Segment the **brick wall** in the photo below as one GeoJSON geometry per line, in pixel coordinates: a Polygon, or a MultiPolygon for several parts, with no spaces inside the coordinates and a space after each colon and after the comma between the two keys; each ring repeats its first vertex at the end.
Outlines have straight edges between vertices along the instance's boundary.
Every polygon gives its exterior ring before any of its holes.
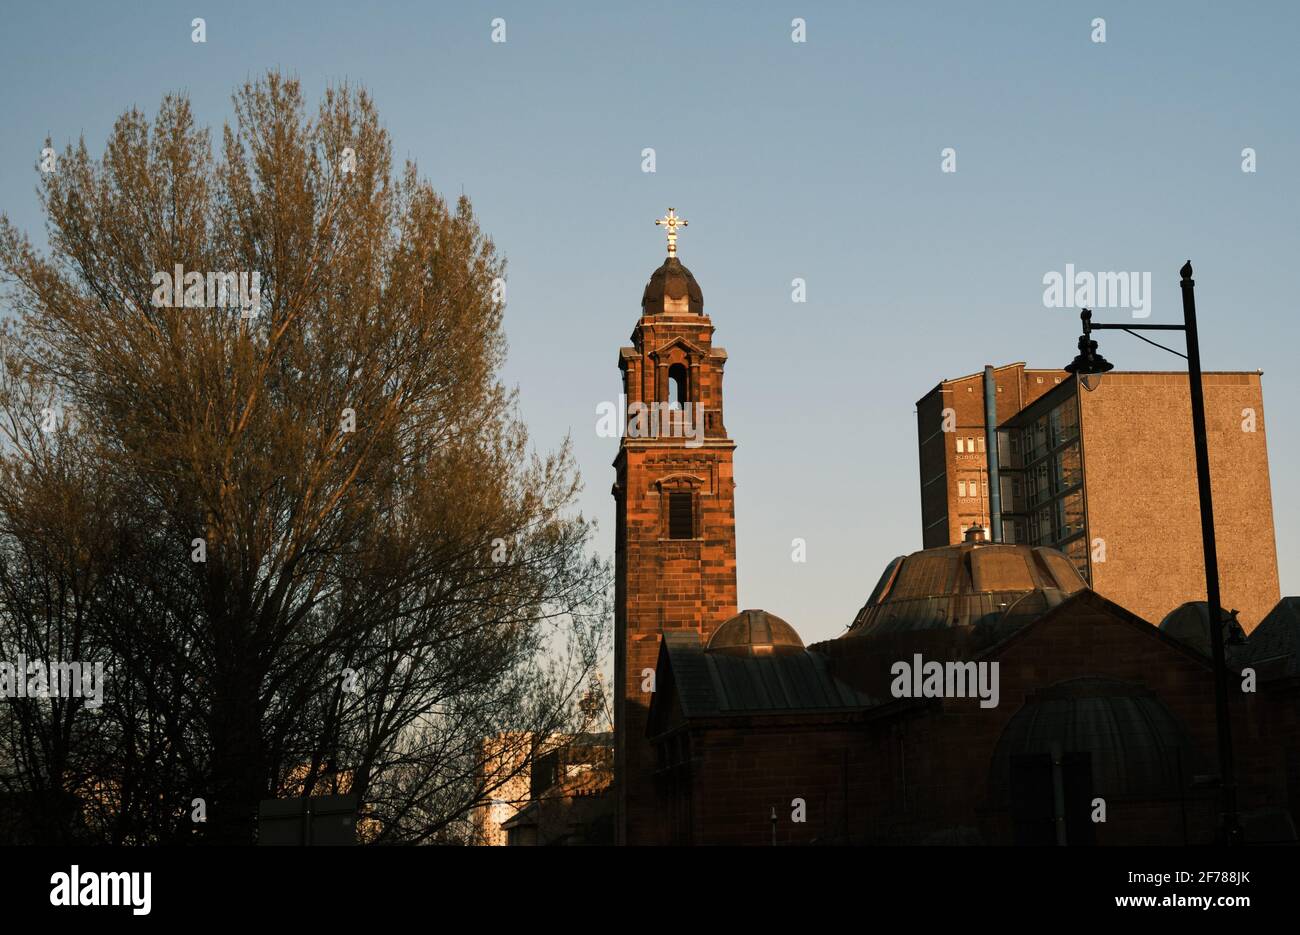
{"type": "MultiPolygon", "coordinates": [[[[999,737],[1032,692],[1078,677],[1103,678],[1138,684],[1152,691],[1185,729],[1192,749],[1185,776],[1218,773],[1213,686],[1210,668],[1137,621],[1119,618],[1097,606],[1086,606],[1040,621],[1010,640],[999,653],[1000,699],[997,708],[981,709],[977,700],[943,700],[915,705],[893,717],[791,715],[692,720],[690,782],[679,784],[678,794],[690,795],[692,844],[771,845],[771,809],[776,808],[778,845],[825,841],[877,844],[968,841],[1008,844],[1014,840],[1009,810],[991,799],[990,776],[999,737]],[[806,800],[806,822],[792,821],[794,798],[806,800]]],[[[1232,710],[1241,810],[1288,803],[1286,751],[1300,751],[1295,698],[1273,700],[1236,693],[1232,710]]],[[[1107,801],[1107,823],[1094,825],[1097,844],[1209,843],[1216,828],[1218,801],[1214,790],[1191,790],[1159,799],[1113,797],[1107,801]]]]}
{"type": "MultiPolygon", "coordinates": [[[[982,447],[985,434],[983,372],[940,383],[917,403],[919,468],[920,472],[923,549],[962,542],[962,529],[988,517],[987,456],[982,447]],[[975,482],[983,495],[959,497],[958,481],[975,482]],[[955,425],[953,432],[942,432],[944,410],[953,409],[955,425]],[[967,451],[966,438],[975,441],[975,451],[967,451]],[[956,438],[963,439],[963,452],[956,452],[956,438]]],[[[1065,371],[1026,369],[1023,362],[995,368],[996,410],[999,424],[1017,413],[1061,382],[1065,371]]]]}
{"type": "Polygon", "coordinates": [[[734,442],[727,438],[722,415],[722,382],[726,353],[711,345],[713,326],[706,315],[647,309],[632,334],[633,345],[620,353],[624,392],[630,403],[668,402],[668,368],[682,367],[688,375],[687,400],[705,408],[708,429],[700,445],[681,437],[624,437],[615,464],[616,537],[615,754],[620,842],[632,844],[665,843],[667,832],[656,810],[653,780],[654,752],[644,737],[650,697],[643,689],[644,670],[656,667],[660,631],[675,628],[693,628],[706,641],[719,624],[737,613],[733,461],[734,442]],[[671,492],[689,493],[693,497],[694,535],[691,539],[668,539],[667,498],[671,492]]]}

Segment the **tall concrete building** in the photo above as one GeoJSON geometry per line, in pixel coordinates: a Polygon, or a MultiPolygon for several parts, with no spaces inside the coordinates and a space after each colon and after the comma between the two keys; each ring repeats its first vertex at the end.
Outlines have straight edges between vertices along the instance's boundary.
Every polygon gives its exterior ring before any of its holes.
{"type": "MultiPolygon", "coordinates": [[[[1112,372],[1099,379],[1076,377],[1061,371],[1033,371],[1016,364],[994,370],[1003,541],[1048,546],[1066,553],[1094,590],[1155,624],[1186,601],[1205,601],[1204,571],[1187,373],[1183,372],[1112,372]]],[[[1240,611],[1239,620],[1247,633],[1267,615],[1280,598],[1260,373],[1204,373],[1206,412],[1223,605],[1240,611]]],[[[927,548],[960,541],[966,527],[989,520],[983,373],[941,383],[917,404],[924,541],[927,548]]]]}
{"type": "MultiPolygon", "coordinates": [[[[923,548],[932,548],[963,542],[967,527],[987,524],[989,519],[983,385],[983,373],[942,381],[917,403],[923,548]]],[[[1070,376],[1063,370],[1028,370],[1022,361],[994,369],[998,418],[1017,413],[1070,376]]]]}

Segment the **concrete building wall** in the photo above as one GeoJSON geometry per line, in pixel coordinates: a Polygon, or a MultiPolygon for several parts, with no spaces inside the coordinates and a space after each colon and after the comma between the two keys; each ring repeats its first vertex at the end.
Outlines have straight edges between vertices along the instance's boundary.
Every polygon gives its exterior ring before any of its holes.
{"type": "Polygon", "coordinates": [[[532,734],[517,731],[486,738],[481,742],[476,780],[486,788],[491,787],[487,803],[475,808],[472,814],[474,833],[473,842],[481,846],[505,846],[508,842],[508,835],[501,825],[516,815],[529,802],[530,772],[526,763],[532,746],[532,734]]]}
{"type": "MultiPolygon", "coordinates": [[[[1155,624],[1182,602],[1205,599],[1203,556],[1188,381],[1185,373],[1118,372],[1105,375],[1094,390],[1079,389],[1088,538],[1096,554],[1098,538],[1104,542],[1105,562],[1091,562],[1093,589],[1155,624]]],[[[1279,600],[1280,594],[1261,383],[1258,373],[1211,373],[1204,376],[1208,440],[1223,607],[1240,609],[1241,624],[1248,633],[1279,600]]]]}

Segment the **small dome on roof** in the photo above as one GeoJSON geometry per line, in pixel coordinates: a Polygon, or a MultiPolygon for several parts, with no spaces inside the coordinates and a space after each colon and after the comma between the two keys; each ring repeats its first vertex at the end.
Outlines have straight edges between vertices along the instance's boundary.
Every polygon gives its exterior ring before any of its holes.
{"type": "MultiPolygon", "coordinates": [[[[1208,601],[1192,601],[1184,603],[1167,614],[1158,626],[1160,630],[1206,656],[1212,656],[1208,601]]],[[[1234,613],[1224,609],[1224,631],[1225,645],[1229,651],[1245,642],[1245,634],[1234,613]]]]}
{"type": "Polygon", "coordinates": [[[643,292],[642,307],[643,314],[671,314],[676,313],[703,314],[702,292],[692,273],[674,256],[670,256],[652,275],[643,292]]]}
{"type": "Polygon", "coordinates": [[[804,645],[798,634],[786,621],[761,609],[747,609],[722,624],[709,640],[706,651],[741,656],[765,656],[804,652],[804,645]]]}

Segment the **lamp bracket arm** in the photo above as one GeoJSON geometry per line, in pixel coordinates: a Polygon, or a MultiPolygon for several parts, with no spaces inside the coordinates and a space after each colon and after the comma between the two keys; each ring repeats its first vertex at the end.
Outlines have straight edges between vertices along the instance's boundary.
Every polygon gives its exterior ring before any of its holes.
{"type": "Polygon", "coordinates": [[[1170,331],[1187,331],[1185,325],[1141,325],[1110,323],[1091,323],[1091,330],[1120,330],[1124,331],[1147,330],[1170,331]]]}

